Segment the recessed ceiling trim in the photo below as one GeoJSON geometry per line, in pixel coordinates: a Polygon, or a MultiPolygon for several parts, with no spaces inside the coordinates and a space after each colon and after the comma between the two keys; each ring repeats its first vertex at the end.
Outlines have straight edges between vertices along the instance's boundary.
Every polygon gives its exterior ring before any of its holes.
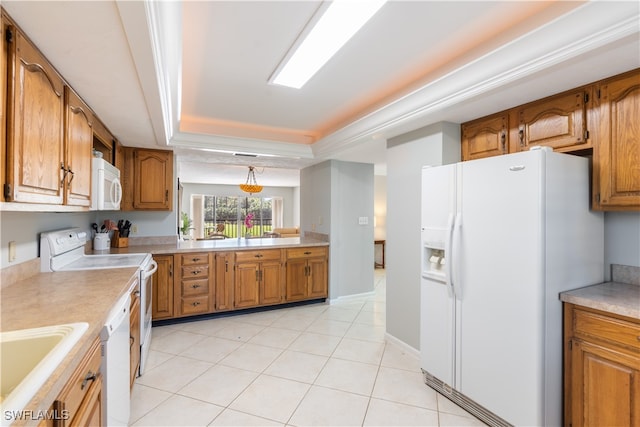
{"type": "Polygon", "coordinates": [[[611,8],[604,2],[590,2],[537,29],[467,64],[431,81],[418,89],[370,113],[315,143],[312,147],[315,157],[327,158],[379,133],[388,134],[401,125],[452,106],[506,84],[511,83],[562,62],[638,33],[638,22],[640,18],[637,4],[630,2],[623,7],[611,8]],[[600,27],[584,26],[584,22],[598,23],[600,27]],[[549,40],[548,33],[555,34],[554,40],[549,40]]]}
{"type": "Polygon", "coordinates": [[[274,155],[283,157],[304,158],[313,158],[313,153],[310,145],[306,145],[291,143],[242,138],[222,137],[184,132],[177,132],[171,140],[170,145],[182,148],[191,148],[217,150],[229,152],[241,152],[254,153],[260,155],[274,155]]]}

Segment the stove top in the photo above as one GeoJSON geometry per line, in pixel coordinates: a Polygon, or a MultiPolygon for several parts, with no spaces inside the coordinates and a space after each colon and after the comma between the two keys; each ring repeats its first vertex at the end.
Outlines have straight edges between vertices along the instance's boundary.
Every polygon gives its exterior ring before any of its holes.
{"type": "Polygon", "coordinates": [[[111,254],[85,255],[84,250],[88,236],[87,232],[76,228],[41,233],[40,240],[41,272],[60,271],[95,270],[101,269],[134,267],[145,268],[151,261],[151,255],[147,253],[135,254],[111,254]]]}

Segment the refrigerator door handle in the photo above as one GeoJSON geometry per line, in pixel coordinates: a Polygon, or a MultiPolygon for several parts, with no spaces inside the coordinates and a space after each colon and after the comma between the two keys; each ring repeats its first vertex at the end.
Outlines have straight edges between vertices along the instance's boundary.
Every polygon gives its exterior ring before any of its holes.
{"type": "Polygon", "coordinates": [[[458,266],[460,263],[459,255],[460,237],[460,230],[462,223],[461,215],[459,211],[455,216],[451,232],[451,261],[449,266],[451,274],[451,287],[454,295],[458,300],[462,300],[462,287],[459,281],[459,270],[458,266]]]}
{"type": "Polygon", "coordinates": [[[453,213],[450,213],[447,220],[447,235],[445,241],[445,255],[446,259],[445,264],[445,277],[446,283],[448,290],[449,295],[453,297],[454,296],[453,279],[452,272],[453,274],[453,262],[452,243],[454,228],[455,221],[455,217],[453,213]]]}

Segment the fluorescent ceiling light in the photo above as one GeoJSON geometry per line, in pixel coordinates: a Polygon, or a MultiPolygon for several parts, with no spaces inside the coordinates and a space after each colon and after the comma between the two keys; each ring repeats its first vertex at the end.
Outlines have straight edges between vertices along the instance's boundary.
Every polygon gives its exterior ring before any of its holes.
{"type": "Polygon", "coordinates": [[[306,37],[300,37],[279,66],[270,80],[271,83],[299,89],[386,3],[387,0],[333,0],[309,32],[305,27],[306,37]]]}

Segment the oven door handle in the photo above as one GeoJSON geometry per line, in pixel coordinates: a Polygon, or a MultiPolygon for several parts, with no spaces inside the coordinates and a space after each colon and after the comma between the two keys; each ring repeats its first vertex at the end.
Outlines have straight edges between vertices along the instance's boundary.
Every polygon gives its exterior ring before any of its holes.
{"type": "Polygon", "coordinates": [[[157,271],[158,267],[157,261],[153,260],[152,260],[150,264],[150,269],[148,269],[142,272],[142,280],[145,280],[151,276],[157,271]]]}

